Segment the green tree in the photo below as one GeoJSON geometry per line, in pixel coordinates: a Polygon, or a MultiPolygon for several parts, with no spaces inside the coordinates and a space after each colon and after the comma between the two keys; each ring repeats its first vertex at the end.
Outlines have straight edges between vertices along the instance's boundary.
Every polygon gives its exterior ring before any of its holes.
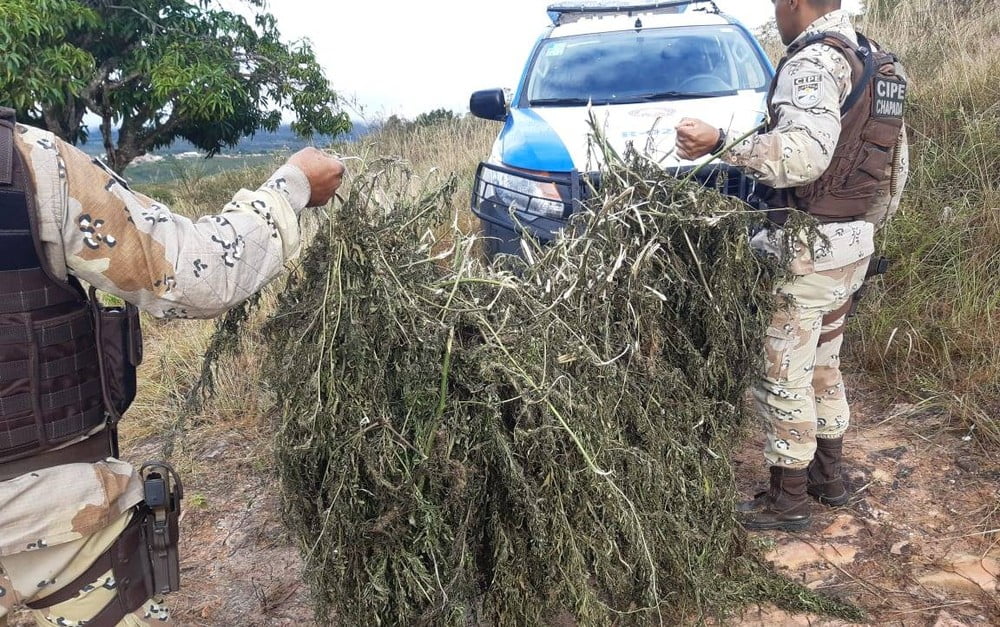
{"type": "Polygon", "coordinates": [[[275,130],[280,126],[282,110],[290,110],[297,118],[291,127],[305,138],[315,133],[334,135],[349,131],[350,125],[308,42],[283,43],[274,17],[265,11],[265,0],[246,0],[252,18],[223,9],[211,0],[1,0],[0,9],[0,93],[7,104],[17,109],[21,120],[44,127],[73,144],[88,139],[83,119],[88,110],[101,118],[101,134],[109,165],[120,173],[134,158],[183,138],[211,155],[260,130],[275,130]]]}
{"type": "Polygon", "coordinates": [[[413,122],[418,126],[431,126],[448,123],[457,119],[456,114],[450,110],[440,108],[431,111],[419,114],[413,122]]]}
{"type": "Polygon", "coordinates": [[[399,115],[393,114],[381,124],[381,130],[388,132],[399,132],[408,130],[412,123],[399,115]]]}

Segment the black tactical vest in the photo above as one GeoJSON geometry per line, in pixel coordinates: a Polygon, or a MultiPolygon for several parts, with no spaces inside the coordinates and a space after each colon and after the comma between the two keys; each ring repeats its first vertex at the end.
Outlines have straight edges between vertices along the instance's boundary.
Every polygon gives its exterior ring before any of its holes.
{"type": "Polygon", "coordinates": [[[65,463],[91,462],[115,455],[115,425],[135,394],[135,367],[141,358],[137,310],[130,306],[106,309],[88,296],[76,279],[61,280],[51,276],[43,258],[36,221],[34,183],[25,158],[17,148],[13,135],[19,132],[10,109],[0,109],[0,482],[36,470],[65,463]]]}

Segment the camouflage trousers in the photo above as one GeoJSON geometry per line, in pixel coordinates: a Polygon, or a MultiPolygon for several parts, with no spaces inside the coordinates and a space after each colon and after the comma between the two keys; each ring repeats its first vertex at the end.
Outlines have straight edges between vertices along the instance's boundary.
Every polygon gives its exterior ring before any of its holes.
{"type": "Polygon", "coordinates": [[[806,468],[816,452],[816,438],[837,438],[844,435],[850,422],[850,413],[840,368],[840,352],[843,341],[843,331],[852,295],[860,288],[865,278],[870,256],[845,266],[798,276],[779,286],[778,295],[785,305],[775,314],[767,331],[765,347],[765,372],[752,389],[756,405],[766,424],[767,440],[764,453],[768,464],[796,468],[806,468]]]}
{"type": "MultiPolygon", "coordinates": [[[[126,527],[133,513],[129,511],[116,519],[112,524],[96,533],[77,540],[38,550],[0,557],[0,627],[7,627],[9,613],[23,604],[41,600],[59,589],[58,581],[72,581],[83,574],[107,550],[126,527]]],[[[114,599],[117,593],[113,573],[109,570],[82,588],[75,597],[46,609],[30,611],[29,616],[40,626],[77,627],[83,625],[114,599]]],[[[170,623],[168,610],[159,599],[151,599],[136,611],[126,616],[118,625],[126,627],[144,627],[155,624],[170,623]]]]}

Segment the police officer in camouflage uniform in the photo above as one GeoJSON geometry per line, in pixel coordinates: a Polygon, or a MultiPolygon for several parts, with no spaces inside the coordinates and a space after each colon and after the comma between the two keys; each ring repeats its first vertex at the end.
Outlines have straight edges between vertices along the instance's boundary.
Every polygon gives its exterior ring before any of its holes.
{"type": "Polygon", "coordinates": [[[788,211],[803,210],[818,219],[823,237],[811,247],[803,234],[791,234],[797,243],[789,263],[793,278],[776,288],[785,305],[774,316],[765,341],[765,371],[753,389],[754,400],[768,427],[765,457],[770,467],[770,489],[738,507],[746,529],[804,529],[810,521],[809,495],[824,505],[840,506],[850,497],[841,477],[842,444],[851,418],[839,365],[844,326],[853,294],[862,286],[874,251],[873,234],[898,208],[907,173],[908,155],[903,113],[907,83],[898,61],[855,32],[839,0],[774,0],[777,27],[788,52],[779,67],[768,100],[769,119],[765,131],[729,146],[727,129],[716,129],[697,119],[684,119],[677,126],[677,152],[682,157],[693,160],[714,152],[761,183],[777,190],[766,202],[773,225],[753,238],[755,248],[779,255],[788,211]]]}
{"type": "Polygon", "coordinates": [[[0,307],[0,627],[7,624],[9,612],[26,606],[38,625],[106,627],[158,624],[169,620],[169,611],[148,583],[149,564],[136,522],[145,514],[143,482],[133,466],[116,458],[112,402],[108,402],[106,359],[114,357],[104,349],[113,344],[93,320],[80,281],[117,296],[160,318],[200,318],[216,316],[249,297],[277,276],[300,247],[298,213],[303,207],[326,204],[340,184],[344,169],[339,161],[311,148],[295,154],[256,191],[240,190],[220,213],[194,221],[170,212],[166,206],[135,192],[100,163],[45,131],[14,124],[11,110],[0,110],[0,307]]]}

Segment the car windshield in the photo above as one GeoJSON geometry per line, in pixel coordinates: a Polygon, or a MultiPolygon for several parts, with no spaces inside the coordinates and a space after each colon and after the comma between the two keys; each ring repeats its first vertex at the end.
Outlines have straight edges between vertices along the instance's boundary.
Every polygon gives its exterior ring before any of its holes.
{"type": "Polygon", "coordinates": [[[591,34],[545,40],[538,47],[530,70],[523,103],[532,106],[578,106],[592,101],[594,105],[720,96],[743,90],[764,90],[768,80],[763,60],[747,35],[739,27],[707,27],[683,27],[591,34]]]}

